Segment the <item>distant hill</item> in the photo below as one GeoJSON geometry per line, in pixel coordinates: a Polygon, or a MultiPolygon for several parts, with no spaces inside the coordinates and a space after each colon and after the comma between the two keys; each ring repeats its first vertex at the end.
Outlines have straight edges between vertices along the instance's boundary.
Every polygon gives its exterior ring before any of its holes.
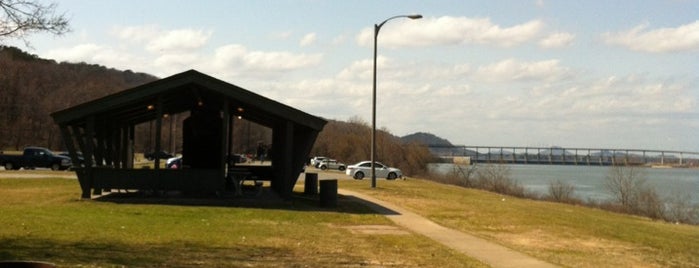
{"type": "Polygon", "coordinates": [[[412,134],[401,137],[401,141],[405,143],[411,143],[415,142],[429,146],[429,150],[432,155],[438,157],[461,155],[464,155],[464,149],[455,147],[451,142],[447,140],[430,133],[420,132],[416,133],[412,134]]]}
{"type": "Polygon", "coordinates": [[[25,146],[30,145],[42,146],[57,149],[62,148],[58,129],[50,116],[51,113],[63,109],[152,81],[159,78],[149,74],[134,72],[130,70],[123,71],[92,64],[58,62],[48,59],[43,59],[14,47],[0,46],[0,123],[0,150],[7,149],[20,149],[25,146]]]}
{"type": "Polygon", "coordinates": [[[411,134],[401,137],[401,140],[406,143],[415,142],[430,146],[449,147],[453,146],[452,143],[445,139],[439,137],[433,134],[424,132],[416,132],[418,133],[411,134]]]}

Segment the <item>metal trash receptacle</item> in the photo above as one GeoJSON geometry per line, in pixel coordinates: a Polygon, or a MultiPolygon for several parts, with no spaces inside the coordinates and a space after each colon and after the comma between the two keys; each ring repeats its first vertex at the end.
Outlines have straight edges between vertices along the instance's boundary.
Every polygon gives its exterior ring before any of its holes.
{"type": "Polygon", "coordinates": [[[338,188],[337,179],[329,179],[327,180],[320,180],[320,196],[319,201],[320,207],[333,208],[337,206],[338,188]]]}
{"type": "Polygon", "coordinates": [[[304,187],[304,194],[309,195],[317,195],[318,193],[318,174],[316,173],[307,173],[305,174],[304,187]]]}

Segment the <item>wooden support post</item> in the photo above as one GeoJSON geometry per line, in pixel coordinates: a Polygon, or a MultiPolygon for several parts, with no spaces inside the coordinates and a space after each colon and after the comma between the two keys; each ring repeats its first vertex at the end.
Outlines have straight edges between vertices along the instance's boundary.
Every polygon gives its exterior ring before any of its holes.
{"type": "MultiPolygon", "coordinates": [[[[290,199],[293,188],[292,181],[297,181],[291,177],[295,174],[293,171],[293,156],[294,144],[293,140],[294,134],[294,124],[290,121],[286,121],[285,124],[283,137],[284,141],[282,145],[283,148],[282,151],[284,159],[281,164],[281,167],[283,171],[282,182],[282,190],[281,194],[284,199],[290,199]]],[[[274,152],[275,154],[278,152],[274,152]]]]}
{"type": "Polygon", "coordinates": [[[156,110],[156,119],[155,150],[154,169],[160,169],[160,153],[162,150],[161,144],[162,134],[162,129],[163,107],[163,98],[160,94],[157,99],[156,110]]]}
{"type": "Polygon", "coordinates": [[[227,169],[226,170],[226,165],[230,156],[229,137],[231,135],[229,127],[231,126],[230,121],[231,117],[230,108],[230,102],[228,98],[225,98],[223,102],[223,117],[221,121],[222,124],[221,129],[221,144],[220,153],[221,157],[220,162],[220,178],[225,178],[227,169]]]}

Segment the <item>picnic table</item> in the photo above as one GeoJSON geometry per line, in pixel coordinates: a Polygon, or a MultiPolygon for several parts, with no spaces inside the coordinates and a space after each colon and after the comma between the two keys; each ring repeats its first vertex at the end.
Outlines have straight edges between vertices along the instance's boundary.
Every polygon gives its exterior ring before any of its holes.
{"type": "Polygon", "coordinates": [[[242,191],[243,185],[245,181],[253,181],[259,195],[260,190],[263,184],[249,169],[242,167],[232,167],[228,169],[227,177],[232,184],[234,188],[234,196],[242,196],[242,191]]]}

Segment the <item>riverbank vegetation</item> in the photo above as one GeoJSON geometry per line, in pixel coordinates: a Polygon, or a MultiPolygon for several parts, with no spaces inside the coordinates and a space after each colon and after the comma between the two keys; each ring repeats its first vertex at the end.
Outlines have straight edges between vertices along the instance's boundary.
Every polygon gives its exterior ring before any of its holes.
{"type": "Polygon", "coordinates": [[[470,188],[480,189],[511,196],[579,205],[602,209],[614,212],[636,215],[672,223],[699,224],[699,204],[692,204],[690,193],[678,193],[663,199],[655,190],[647,185],[643,168],[631,166],[613,166],[605,179],[606,191],[615,198],[609,201],[589,200],[583,200],[575,197],[575,186],[558,180],[550,182],[548,189],[548,194],[541,195],[526,191],[519,183],[509,177],[509,168],[505,165],[492,164],[466,166],[455,164],[452,171],[446,174],[430,174],[427,178],[438,182],[470,188]]]}

